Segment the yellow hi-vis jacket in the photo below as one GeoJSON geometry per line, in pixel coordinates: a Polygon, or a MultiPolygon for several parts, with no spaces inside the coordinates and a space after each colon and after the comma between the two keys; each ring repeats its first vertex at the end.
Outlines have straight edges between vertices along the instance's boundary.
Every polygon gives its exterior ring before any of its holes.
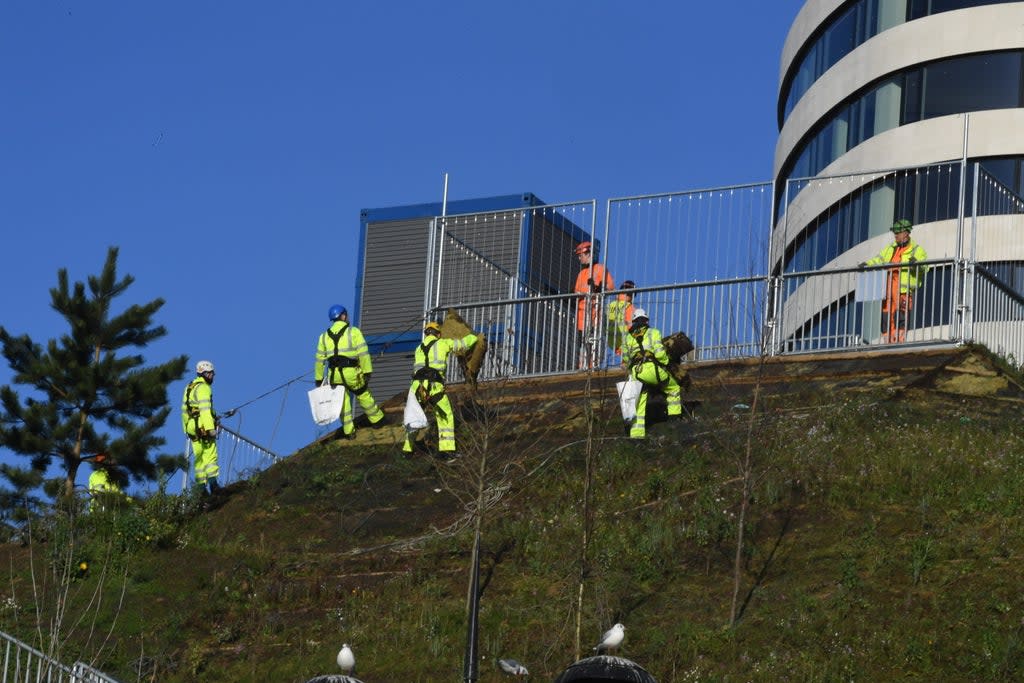
{"type": "Polygon", "coordinates": [[[621,350],[623,343],[623,338],[627,335],[635,304],[624,295],[620,294],[617,299],[609,304],[607,310],[607,328],[608,345],[617,352],[621,350]]]}
{"type": "MultiPolygon", "coordinates": [[[[912,267],[899,269],[900,287],[900,294],[911,293],[920,287],[930,267],[916,265],[912,267]]],[[[912,257],[915,261],[924,261],[928,258],[925,249],[911,239],[901,252],[899,262],[904,264],[909,263],[912,257]]],[[[866,265],[879,265],[892,263],[894,255],[900,247],[894,242],[882,249],[878,256],[866,261],[866,265]]]]}
{"type": "Polygon", "coordinates": [[[212,437],[216,429],[216,421],[213,410],[212,399],[212,387],[203,376],[197,376],[186,388],[182,399],[181,414],[183,431],[192,439],[207,437],[212,437]]]}
{"type": "Polygon", "coordinates": [[[110,479],[109,474],[106,469],[100,468],[96,468],[91,474],[88,480],[87,488],[91,498],[89,502],[89,510],[92,511],[102,509],[102,504],[98,502],[101,497],[107,495],[118,495],[131,504],[132,498],[126,496],[120,487],[114,480],[110,479]]]}
{"type": "Polygon", "coordinates": [[[92,493],[122,493],[122,490],[116,482],[110,479],[108,472],[105,469],[99,468],[92,472],[88,480],[88,490],[92,493]]]}
{"type": "Polygon", "coordinates": [[[471,333],[459,339],[440,338],[433,335],[424,335],[421,344],[416,349],[414,358],[413,379],[428,379],[443,382],[446,376],[448,355],[454,352],[460,353],[467,350],[477,342],[478,337],[471,333]],[[426,376],[417,377],[418,373],[422,375],[430,374],[430,378],[426,376]],[[426,369],[433,372],[420,372],[426,369]]]}
{"type": "Polygon", "coordinates": [[[622,359],[626,362],[635,377],[644,381],[662,382],[669,375],[666,369],[669,362],[669,358],[662,344],[662,335],[658,329],[651,327],[647,327],[639,339],[631,333],[627,334],[624,338],[622,359]],[[645,369],[653,372],[642,372],[641,367],[646,363],[652,363],[652,367],[645,369]]]}
{"type": "Polygon", "coordinates": [[[319,383],[324,379],[325,367],[330,370],[329,382],[333,385],[344,385],[343,369],[348,368],[358,368],[363,375],[372,373],[372,361],[363,335],[359,329],[345,321],[334,321],[329,329],[320,335],[315,359],[314,372],[315,380],[319,383]]]}

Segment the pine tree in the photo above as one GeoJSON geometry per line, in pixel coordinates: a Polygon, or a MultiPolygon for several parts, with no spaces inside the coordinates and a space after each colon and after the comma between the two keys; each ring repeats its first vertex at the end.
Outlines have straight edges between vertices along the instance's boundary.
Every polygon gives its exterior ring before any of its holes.
{"type": "Polygon", "coordinates": [[[182,355],[162,364],[146,367],[144,357],[132,352],[166,335],[164,326],[152,326],[152,318],[165,302],[160,298],[143,305],[132,305],[116,315],[111,309],[114,299],[124,293],[135,280],[130,274],[119,280],[116,272],[118,248],[110,248],[101,274],[69,287],[67,269],[58,270],[58,286],[50,290],[52,307],[67,321],[70,331],[42,347],[26,335],[14,337],[0,325],[0,342],[3,354],[14,373],[13,383],[25,387],[21,397],[10,385],[0,386],[0,445],[28,459],[28,467],[5,465],[0,472],[29,505],[26,482],[40,481],[56,458],[64,468],[63,486],[47,492],[54,496],[72,497],[76,475],[81,464],[99,453],[107,453],[119,467],[111,473],[124,486],[129,476],[136,481],[154,480],[158,472],[158,461],[167,462],[169,456],[154,457],[153,451],[166,443],[158,434],[171,411],[167,393],[169,384],[183,377],[187,358],[182,355]]]}

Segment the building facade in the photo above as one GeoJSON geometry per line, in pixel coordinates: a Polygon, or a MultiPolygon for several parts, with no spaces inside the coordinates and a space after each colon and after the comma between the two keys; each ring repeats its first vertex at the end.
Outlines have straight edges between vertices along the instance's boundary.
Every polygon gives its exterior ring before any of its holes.
{"type": "MultiPolygon", "coordinates": [[[[1024,3],[993,0],[808,0],[793,23],[782,50],[778,104],[779,134],[774,161],[775,213],[769,268],[774,275],[853,267],[875,255],[891,238],[889,227],[903,217],[915,223],[913,239],[926,247],[930,259],[970,257],[989,265],[1014,292],[1024,291],[1024,240],[1019,239],[1022,224],[1015,199],[1024,194],[1024,3]],[[1011,199],[978,208],[979,220],[965,231],[964,207],[977,206],[976,196],[989,186],[1005,191],[1011,199]],[[985,212],[1012,220],[983,221],[985,212]]],[[[878,337],[876,316],[849,293],[834,293],[804,309],[818,312],[801,320],[791,315],[783,336],[790,339],[820,334],[828,317],[842,317],[868,341],[878,337]]],[[[950,324],[949,313],[932,312],[930,320],[917,320],[917,327],[950,324]]],[[[949,278],[939,276],[929,283],[934,292],[954,287],[949,278]]]]}

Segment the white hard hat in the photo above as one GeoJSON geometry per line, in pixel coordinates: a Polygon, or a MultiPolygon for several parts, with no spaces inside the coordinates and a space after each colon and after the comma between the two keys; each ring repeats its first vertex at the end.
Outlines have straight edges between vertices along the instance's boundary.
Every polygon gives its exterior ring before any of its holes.
{"type": "Polygon", "coordinates": [[[635,308],[632,317],[631,322],[635,322],[639,319],[643,318],[644,319],[648,319],[648,316],[645,310],[641,308],[635,308]]]}
{"type": "Polygon", "coordinates": [[[214,366],[212,362],[205,360],[200,360],[196,365],[196,373],[199,374],[211,373],[214,372],[214,366]]]}

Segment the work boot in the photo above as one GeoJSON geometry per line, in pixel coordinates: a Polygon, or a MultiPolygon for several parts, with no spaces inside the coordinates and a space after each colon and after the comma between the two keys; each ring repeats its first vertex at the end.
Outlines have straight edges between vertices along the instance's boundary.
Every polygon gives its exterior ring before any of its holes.
{"type": "Polygon", "coordinates": [[[379,421],[375,422],[370,425],[373,429],[379,429],[384,427],[388,425],[390,421],[386,413],[384,413],[379,421]]]}

